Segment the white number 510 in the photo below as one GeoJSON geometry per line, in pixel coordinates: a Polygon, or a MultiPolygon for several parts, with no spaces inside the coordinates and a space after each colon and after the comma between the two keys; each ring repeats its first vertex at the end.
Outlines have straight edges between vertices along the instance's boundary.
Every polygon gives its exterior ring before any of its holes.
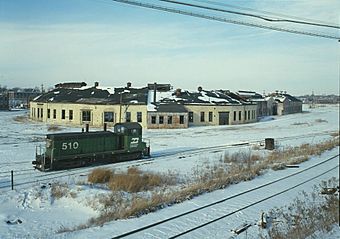
{"type": "Polygon", "coordinates": [[[77,142],[75,142],[71,143],[73,142],[66,143],[68,142],[64,142],[63,144],[62,142],[62,150],[75,149],[77,149],[79,147],[79,143],[77,142]]]}

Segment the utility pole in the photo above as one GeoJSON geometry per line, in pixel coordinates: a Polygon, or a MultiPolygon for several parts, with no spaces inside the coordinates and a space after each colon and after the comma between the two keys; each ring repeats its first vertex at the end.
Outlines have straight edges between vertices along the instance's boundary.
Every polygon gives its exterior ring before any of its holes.
{"type": "Polygon", "coordinates": [[[120,103],[119,116],[119,123],[121,123],[121,119],[122,107],[122,96],[123,92],[121,92],[120,95],[120,103]]]}

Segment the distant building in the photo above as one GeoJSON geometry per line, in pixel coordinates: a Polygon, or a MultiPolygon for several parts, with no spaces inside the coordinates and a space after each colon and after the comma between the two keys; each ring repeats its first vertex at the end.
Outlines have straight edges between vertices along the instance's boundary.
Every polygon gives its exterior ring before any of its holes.
{"type": "Polygon", "coordinates": [[[0,93],[0,110],[9,110],[9,102],[8,93],[0,93]]]}
{"type": "Polygon", "coordinates": [[[275,105],[276,111],[275,113],[275,108],[273,114],[282,115],[297,113],[301,113],[302,111],[302,101],[299,99],[284,92],[278,93],[280,92],[278,92],[270,94],[270,95],[275,101],[277,105],[276,107],[275,105]]]}
{"type": "Polygon", "coordinates": [[[72,83],[72,85],[63,83],[62,85],[57,84],[56,88],[32,100],[30,114],[31,119],[52,124],[69,125],[77,125],[81,126],[87,124],[97,127],[101,127],[105,124],[109,126],[119,122],[138,122],[145,128],[155,129],[156,128],[186,128],[192,126],[217,125],[239,124],[257,122],[256,104],[238,99],[226,94],[221,91],[208,91],[204,90],[200,87],[197,92],[191,92],[178,89],[174,91],[170,84],[150,84],[146,87],[140,88],[132,88],[129,82],[126,87],[118,88],[110,88],[100,87],[98,83],[93,86],[85,86],[81,83],[72,83]]]}

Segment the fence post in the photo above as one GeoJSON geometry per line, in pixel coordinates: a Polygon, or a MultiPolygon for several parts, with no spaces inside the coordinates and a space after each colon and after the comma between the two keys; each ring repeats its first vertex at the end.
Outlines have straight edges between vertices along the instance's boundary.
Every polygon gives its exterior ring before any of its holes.
{"type": "Polygon", "coordinates": [[[14,189],[14,181],[13,170],[11,170],[11,187],[13,191],[14,189]]]}

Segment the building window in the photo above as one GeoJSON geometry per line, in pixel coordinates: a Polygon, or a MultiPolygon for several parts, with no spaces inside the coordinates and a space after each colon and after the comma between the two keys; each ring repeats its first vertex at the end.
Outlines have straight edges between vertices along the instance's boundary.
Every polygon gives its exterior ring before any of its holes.
{"type": "Polygon", "coordinates": [[[182,115],[180,115],[180,124],[184,124],[184,116],[182,115]]]}
{"type": "Polygon", "coordinates": [[[69,110],[69,120],[73,120],[73,110],[69,110]]]}
{"type": "Polygon", "coordinates": [[[159,116],[159,124],[163,124],[164,122],[164,116],[159,116]]]}
{"type": "Polygon", "coordinates": [[[194,115],[193,117],[193,112],[189,112],[189,121],[190,123],[194,122],[194,117],[193,119],[194,115]]]}
{"type": "Polygon", "coordinates": [[[82,121],[91,121],[91,111],[82,111],[82,121]]]}
{"type": "Polygon", "coordinates": [[[66,118],[66,114],[64,108],[61,113],[61,118],[64,119],[66,118]]]}
{"type": "Polygon", "coordinates": [[[236,111],[234,111],[234,121],[236,121],[236,115],[237,115],[236,111]]]}
{"type": "Polygon", "coordinates": [[[172,116],[168,116],[167,119],[168,124],[172,124],[172,116]]]}
{"type": "Polygon", "coordinates": [[[131,112],[126,112],[126,122],[131,122],[131,112]]]}
{"type": "Polygon", "coordinates": [[[239,111],[239,121],[241,121],[241,117],[242,111],[239,111]]]}
{"type": "Polygon", "coordinates": [[[151,116],[151,124],[156,124],[156,116],[151,116]]]}
{"type": "Polygon", "coordinates": [[[112,112],[104,112],[104,122],[112,122],[110,123],[114,122],[114,113],[112,112]]]}
{"type": "Polygon", "coordinates": [[[137,112],[137,122],[142,122],[142,112],[137,112]]]}
{"type": "Polygon", "coordinates": [[[43,117],[43,109],[41,107],[40,111],[41,109],[41,111],[40,115],[42,119],[43,117]]]}
{"type": "Polygon", "coordinates": [[[248,120],[250,120],[250,109],[248,112],[248,120]]]}
{"type": "Polygon", "coordinates": [[[40,110],[41,109],[37,108],[37,118],[40,118],[40,110]]]}
{"type": "Polygon", "coordinates": [[[209,112],[209,122],[212,122],[213,120],[213,112],[209,112]]]}
{"type": "Polygon", "coordinates": [[[47,109],[47,118],[50,119],[50,109],[47,109]]]}
{"type": "Polygon", "coordinates": [[[53,119],[56,119],[57,115],[56,110],[55,108],[53,111],[53,119]]]}
{"type": "Polygon", "coordinates": [[[201,112],[200,115],[200,121],[203,122],[205,121],[205,112],[201,112]]]}

